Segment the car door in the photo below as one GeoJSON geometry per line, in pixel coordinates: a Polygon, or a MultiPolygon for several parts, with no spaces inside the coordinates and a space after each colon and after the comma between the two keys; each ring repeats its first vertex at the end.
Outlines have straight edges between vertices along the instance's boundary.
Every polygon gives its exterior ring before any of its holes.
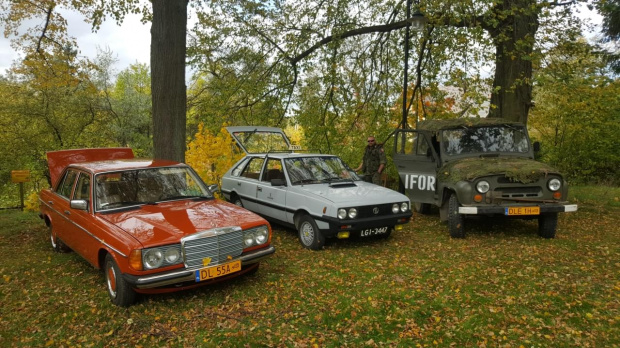
{"type": "Polygon", "coordinates": [[[77,245],[74,239],[74,235],[75,231],[72,227],[70,201],[79,171],[72,169],[67,169],[61,177],[53,195],[50,196],[50,201],[46,202],[52,209],[53,214],[51,217],[52,222],[56,236],[62,240],[69,247],[74,250],[77,245]]]}
{"type": "Polygon", "coordinates": [[[235,187],[233,188],[237,193],[242,202],[244,208],[258,213],[260,209],[257,197],[257,190],[260,176],[264,162],[264,157],[252,157],[242,171],[237,180],[235,187]]]}
{"type": "Polygon", "coordinates": [[[393,159],[399,174],[401,184],[405,191],[405,194],[414,202],[436,204],[436,200],[437,180],[436,175],[438,156],[436,149],[432,145],[432,139],[429,139],[428,134],[412,130],[398,130],[395,135],[394,150],[393,159]]]}
{"type": "Polygon", "coordinates": [[[71,229],[72,239],[74,242],[72,249],[82,255],[85,259],[93,264],[96,263],[96,257],[99,246],[99,238],[106,239],[104,236],[96,236],[93,232],[93,226],[94,218],[92,214],[93,210],[92,199],[92,183],[90,173],[79,172],[71,200],[74,201],[87,201],[87,210],[78,209],[69,207],[69,216],[72,223],[69,227],[71,229]]]}
{"type": "Polygon", "coordinates": [[[260,214],[271,218],[286,222],[286,196],[287,186],[272,186],[272,179],[281,179],[285,184],[285,177],[282,163],[280,159],[270,158],[268,157],[265,164],[265,167],[262,173],[260,181],[257,186],[257,198],[259,206],[258,211],[260,214]]]}

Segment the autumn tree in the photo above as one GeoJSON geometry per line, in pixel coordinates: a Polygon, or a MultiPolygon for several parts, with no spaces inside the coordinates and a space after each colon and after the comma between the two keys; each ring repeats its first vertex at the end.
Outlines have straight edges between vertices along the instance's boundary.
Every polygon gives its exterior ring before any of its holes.
{"type": "Polygon", "coordinates": [[[616,73],[620,73],[620,48],[618,47],[620,44],[620,0],[605,0],[596,2],[589,8],[596,8],[603,17],[602,30],[603,36],[601,40],[602,43],[610,46],[606,56],[607,60],[616,73]]]}
{"type": "MultiPolygon", "coordinates": [[[[338,85],[357,85],[361,91],[351,91],[350,96],[358,95],[374,120],[386,115],[385,106],[392,105],[398,95],[402,56],[402,30],[408,23],[404,16],[407,0],[387,0],[371,2],[356,0],[342,0],[316,3],[297,0],[275,2],[259,2],[251,0],[236,0],[220,2],[194,2],[198,21],[191,34],[190,60],[201,72],[211,73],[210,67],[221,63],[236,70],[238,62],[231,55],[237,50],[253,51],[257,58],[255,69],[245,82],[249,87],[265,80],[264,89],[247,102],[249,107],[269,98],[284,106],[283,111],[270,115],[280,119],[306,110],[295,110],[303,81],[314,71],[322,70],[317,92],[323,95],[321,105],[311,105],[313,110],[323,110],[334,115],[356,114],[353,98],[348,101],[340,99],[338,85]],[[362,73],[346,68],[353,62],[362,73]]],[[[489,116],[525,122],[531,105],[532,81],[532,65],[538,58],[535,49],[541,24],[558,13],[565,17],[571,14],[556,9],[577,3],[539,0],[421,1],[417,7],[430,20],[427,29],[417,37],[413,58],[419,99],[430,80],[441,81],[445,79],[444,71],[459,70],[469,72],[470,68],[491,62],[494,76],[489,88],[491,92],[489,116]],[[450,65],[442,60],[447,57],[454,59],[450,65]]],[[[185,70],[187,0],[153,0],[150,9],[134,1],[92,1],[46,0],[36,2],[28,1],[11,3],[12,14],[23,14],[10,17],[13,30],[24,20],[26,11],[38,12],[47,18],[44,26],[35,31],[38,35],[37,51],[49,38],[49,29],[64,28],[62,19],[56,10],[58,5],[78,9],[91,21],[95,30],[108,15],[120,22],[127,13],[143,12],[146,20],[152,20],[152,90],[153,94],[154,150],[155,157],[182,160],[185,146],[186,101],[185,70]],[[47,25],[51,20],[59,22],[58,26],[47,25]]],[[[463,90],[476,90],[475,80],[482,81],[475,77],[460,81],[463,90]]],[[[328,141],[329,130],[324,128],[319,136],[328,141]]],[[[561,29],[567,33],[574,32],[568,24],[561,29]]],[[[336,116],[330,124],[339,122],[336,116]]]]}
{"type": "Polygon", "coordinates": [[[536,75],[535,83],[537,87],[535,97],[538,106],[533,111],[530,117],[531,135],[542,143],[542,158],[570,176],[572,181],[586,184],[599,183],[616,185],[620,184],[620,81],[612,79],[605,75],[605,63],[592,47],[583,40],[570,43],[563,43],[552,48],[546,55],[536,75]]]}

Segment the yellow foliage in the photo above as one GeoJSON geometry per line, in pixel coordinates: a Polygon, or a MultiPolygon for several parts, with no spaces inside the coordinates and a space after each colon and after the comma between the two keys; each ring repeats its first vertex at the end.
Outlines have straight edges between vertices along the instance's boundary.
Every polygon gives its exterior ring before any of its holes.
{"type": "Polygon", "coordinates": [[[31,192],[24,200],[24,210],[27,211],[38,211],[39,209],[39,201],[38,203],[39,193],[37,192],[31,192]]]}
{"type": "Polygon", "coordinates": [[[188,148],[186,152],[186,163],[193,167],[202,179],[208,184],[216,183],[221,186],[221,179],[223,175],[233,164],[243,157],[243,154],[236,151],[236,144],[230,135],[223,126],[218,134],[214,135],[205,127],[203,123],[198,124],[198,131],[195,135],[194,139],[188,144],[188,148]]]}

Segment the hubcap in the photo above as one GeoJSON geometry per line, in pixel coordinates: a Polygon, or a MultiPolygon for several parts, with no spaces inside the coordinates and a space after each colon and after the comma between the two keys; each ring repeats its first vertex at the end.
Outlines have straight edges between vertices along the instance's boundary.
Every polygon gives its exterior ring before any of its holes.
{"type": "Polygon", "coordinates": [[[300,234],[302,241],[304,245],[311,245],[314,239],[314,232],[313,228],[310,223],[304,221],[300,227],[300,234]]]}
{"type": "Polygon", "coordinates": [[[50,225],[49,229],[50,239],[51,244],[54,249],[56,249],[57,246],[54,235],[53,230],[50,225]]]}
{"type": "Polygon", "coordinates": [[[116,276],[114,268],[110,265],[109,267],[108,265],[107,276],[107,283],[109,292],[111,296],[115,298],[116,296],[116,276]]]}

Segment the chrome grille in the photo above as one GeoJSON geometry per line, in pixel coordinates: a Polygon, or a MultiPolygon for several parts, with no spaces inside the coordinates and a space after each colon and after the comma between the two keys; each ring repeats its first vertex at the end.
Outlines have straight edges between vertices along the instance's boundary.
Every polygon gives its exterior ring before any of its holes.
{"type": "Polygon", "coordinates": [[[228,227],[215,229],[202,232],[186,237],[182,239],[182,245],[184,261],[187,268],[196,268],[223,263],[232,258],[238,257],[242,253],[243,247],[243,232],[240,227],[228,227]],[[206,265],[202,264],[204,258],[211,258],[210,262],[206,265]]]}

